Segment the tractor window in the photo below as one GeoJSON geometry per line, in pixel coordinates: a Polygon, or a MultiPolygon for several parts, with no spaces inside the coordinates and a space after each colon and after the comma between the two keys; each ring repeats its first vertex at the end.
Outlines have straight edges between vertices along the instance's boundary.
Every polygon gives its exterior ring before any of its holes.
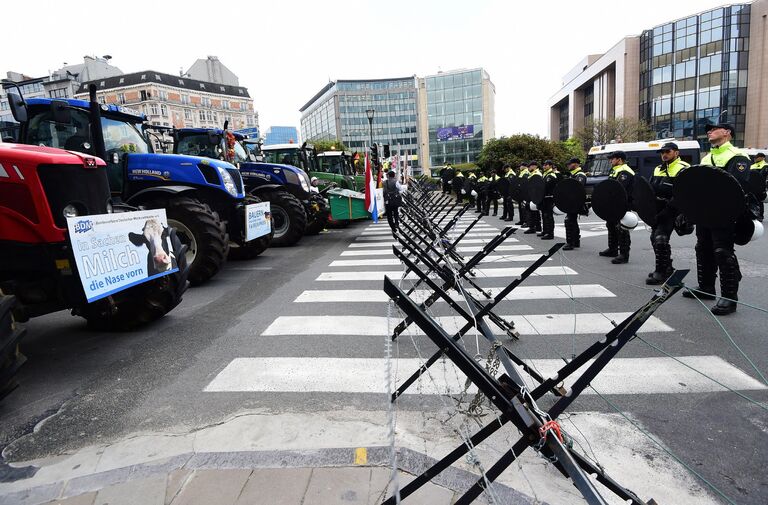
{"type": "Polygon", "coordinates": [[[263,151],[264,157],[264,162],[268,163],[283,164],[297,167],[301,167],[298,150],[292,149],[288,149],[286,150],[267,150],[263,151]]]}
{"type": "Polygon", "coordinates": [[[242,145],[237,141],[234,146],[235,156],[234,163],[240,163],[249,161],[247,152],[242,145]]]}
{"type": "Polygon", "coordinates": [[[210,139],[207,133],[195,135],[188,135],[183,137],[179,140],[176,152],[180,154],[210,158],[218,158],[218,153],[216,153],[216,147],[218,146],[210,144],[210,139]]]}
{"type": "Polygon", "coordinates": [[[78,110],[71,110],[71,120],[70,124],[57,123],[53,120],[52,113],[47,109],[31,116],[27,127],[26,142],[30,144],[57,148],[93,154],[92,141],[89,134],[89,117],[86,112],[78,110]]]}
{"type": "Polygon", "coordinates": [[[121,153],[146,153],[150,152],[145,138],[133,124],[109,118],[102,117],[101,120],[106,152],[109,157],[114,152],[121,153]]]}
{"type": "Polygon", "coordinates": [[[345,174],[342,157],[338,156],[327,156],[318,158],[320,171],[328,173],[336,174],[341,175],[345,174]]]}

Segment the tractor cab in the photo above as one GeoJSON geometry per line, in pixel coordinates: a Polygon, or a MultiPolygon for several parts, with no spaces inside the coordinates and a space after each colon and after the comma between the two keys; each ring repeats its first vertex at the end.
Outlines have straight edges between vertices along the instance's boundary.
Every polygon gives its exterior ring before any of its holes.
{"type": "Polygon", "coordinates": [[[352,162],[352,156],[350,152],[344,151],[328,151],[317,154],[317,173],[316,177],[336,183],[340,188],[357,191],[362,189],[362,187],[358,187],[352,162]]]}

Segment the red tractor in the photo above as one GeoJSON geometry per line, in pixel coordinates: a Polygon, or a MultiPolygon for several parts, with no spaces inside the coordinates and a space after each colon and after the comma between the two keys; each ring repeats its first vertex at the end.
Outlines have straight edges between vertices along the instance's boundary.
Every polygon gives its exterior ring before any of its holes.
{"type": "Polygon", "coordinates": [[[178,260],[178,271],[128,288],[88,304],[73,257],[66,218],[110,213],[122,209],[113,209],[105,162],[98,158],[81,153],[45,147],[0,143],[0,353],[0,398],[21,359],[17,349],[20,332],[14,328],[11,313],[17,322],[63,309],[71,309],[72,313],[86,319],[90,327],[102,330],[128,330],[162,317],[180,303],[187,286],[188,267],[184,248],[172,228],[168,237],[178,260]]]}

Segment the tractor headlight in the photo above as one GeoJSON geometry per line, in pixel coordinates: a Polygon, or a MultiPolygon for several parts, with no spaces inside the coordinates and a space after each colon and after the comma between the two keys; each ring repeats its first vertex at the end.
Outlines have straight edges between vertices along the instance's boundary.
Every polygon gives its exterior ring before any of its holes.
{"type": "Polygon", "coordinates": [[[69,204],[63,208],[62,212],[64,217],[67,218],[73,218],[78,216],[78,210],[76,206],[72,204],[69,204]]]}
{"type": "Polygon", "coordinates": [[[231,175],[227,171],[227,170],[221,167],[216,167],[220,175],[224,185],[227,191],[233,196],[237,196],[237,189],[234,181],[231,175]]]}
{"type": "Polygon", "coordinates": [[[303,190],[308,193],[310,192],[310,184],[308,175],[306,173],[302,173],[299,179],[303,190]]]}

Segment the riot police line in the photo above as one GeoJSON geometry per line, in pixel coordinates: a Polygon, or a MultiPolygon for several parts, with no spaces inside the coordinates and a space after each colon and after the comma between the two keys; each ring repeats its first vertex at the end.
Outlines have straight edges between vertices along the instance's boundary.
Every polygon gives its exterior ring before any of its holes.
{"type": "Polygon", "coordinates": [[[498,201],[502,201],[502,221],[515,221],[515,207],[519,212],[516,225],[526,228],[525,234],[535,234],[542,240],[554,240],[554,215],[564,215],[567,252],[581,247],[578,219],[592,212],[605,221],[608,232],[608,248],[599,252],[600,256],[610,258],[613,264],[629,263],[632,231],[641,220],[650,228],[650,239],[655,258],[654,268],[644,281],[650,285],[662,284],[674,271],[672,261],[672,237],[696,233],[697,288],[684,293],[684,297],[718,301],[710,310],[716,315],[727,315],[736,311],[741,274],[734,245],[744,246],[762,236],[763,202],[766,198],[766,178],[768,167],[760,153],[755,163],[742,151],[731,144],[734,128],[724,123],[707,126],[707,135],[712,148],[699,165],[690,166],[681,159],[677,145],[669,141],[659,149],[660,163],[649,180],[637,174],[626,162],[627,155],[619,150],[609,155],[612,168],[608,179],[594,186],[588,198],[588,174],[582,170],[580,160],[572,158],[561,171],[550,159],[541,164],[533,160],[516,167],[506,165],[498,170],[464,174],[453,170],[441,172],[444,193],[455,193],[458,202],[470,201],[477,214],[498,216],[498,201]],[[720,298],[716,293],[716,280],[719,272],[720,298]]]}

